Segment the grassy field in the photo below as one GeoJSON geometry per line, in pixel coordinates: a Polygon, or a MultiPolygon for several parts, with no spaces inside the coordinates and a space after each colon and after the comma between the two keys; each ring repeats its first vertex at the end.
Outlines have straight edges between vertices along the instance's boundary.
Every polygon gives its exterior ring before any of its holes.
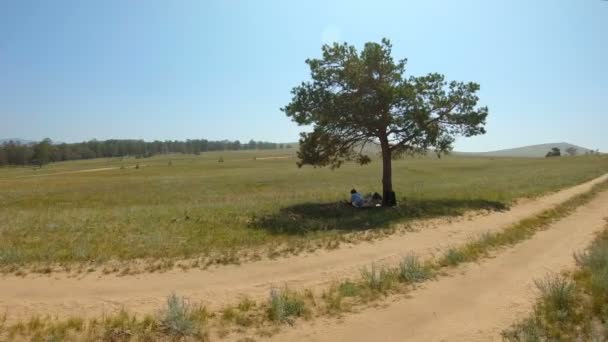
{"type": "Polygon", "coordinates": [[[254,247],[274,249],[278,246],[288,246],[292,249],[311,248],[311,242],[319,247],[351,232],[380,230],[412,219],[460,214],[471,209],[503,209],[515,198],[534,196],[587,180],[608,172],[608,158],[600,156],[544,159],[471,158],[465,157],[419,158],[394,161],[394,185],[401,203],[397,209],[356,210],[340,203],[346,199],[352,186],[363,192],[380,191],[380,163],[375,162],[368,166],[348,164],[337,170],[296,167],[292,150],[279,151],[235,152],[161,156],[144,159],[101,159],[51,164],[42,169],[22,168],[0,168],[0,266],[4,269],[28,263],[67,263],[78,261],[130,260],[137,258],[190,258],[219,253],[229,255],[254,247]]]}

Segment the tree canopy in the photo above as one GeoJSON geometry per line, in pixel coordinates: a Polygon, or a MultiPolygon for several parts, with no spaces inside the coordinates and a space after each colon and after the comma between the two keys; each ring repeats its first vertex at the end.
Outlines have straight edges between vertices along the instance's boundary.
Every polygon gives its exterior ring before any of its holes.
{"type": "Polygon", "coordinates": [[[379,145],[382,151],[383,165],[383,189],[385,194],[392,192],[391,159],[404,154],[418,154],[433,150],[439,154],[450,151],[457,135],[472,136],[485,133],[484,125],[488,112],[488,107],[477,107],[479,84],[471,82],[447,82],[444,76],[435,72],[424,76],[406,76],[406,59],[395,61],[392,56],[392,45],[388,39],[383,39],[380,43],[368,42],[359,54],[354,46],[336,43],[322,46],[322,59],[306,59],[311,73],[311,81],[303,82],[292,90],[293,99],[282,110],[298,124],[312,126],[312,131],[301,133],[298,166],[307,165],[339,167],[344,161],[355,160],[364,165],[371,160],[364,147],[368,144],[379,145]]]}
{"type": "Polygon", "coordinates": [[[553,147],[548,153],[547,151],[546,157],[557,157],[561,156],[561,150],[557,147],[553,147]]]}
{"type": "MultiPolygon", "coordinates": [[[[38,143],[32,144],[22,144],[11,140],[0,145],[0,166],[7,165],[26,165],[30,164],[43,165],[49,162],[97,158],[104,157],[142,156],[149,157],[157,154],[176,153],[197,154],[210,151],[265,150],[272,150],[280,148],[280,144],[270,142],[250,140],[247,144],[231,140],[214,141],[203,139],[195,139],[183,141],[172,140],[147,142],[142,140],[127,139],[98,141],[92,140],[88,142],[55,144],[48,138],[38,143]]],[[[291,147],[284,143],[282,148],[291,147]]]]}

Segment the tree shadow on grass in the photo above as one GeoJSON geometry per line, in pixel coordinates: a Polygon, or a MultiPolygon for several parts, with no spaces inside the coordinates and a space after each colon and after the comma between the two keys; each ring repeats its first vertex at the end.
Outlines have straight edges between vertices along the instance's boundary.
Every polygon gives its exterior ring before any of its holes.
{"type": "Polygon", "coordinates": [[[478,199],[469,200],[465,199],[409,199],[400,201],[397,207],[354,208],[349,204],[344,202],[322,203],[304,203],[283,208],[277,213],[259,217],[253,217],[250,223],[250,227],[256,229],[264,229],[274,234],[302,235],[313,232],[330,230],[347,232],[362,231],[370,229],[387,227],[393,222],[402,221],[410,219],[420,219],[444,216],[459,216],[470,210],[479,210],[502,211],[507,210],[508,206],[501,202],[478,199]]]}

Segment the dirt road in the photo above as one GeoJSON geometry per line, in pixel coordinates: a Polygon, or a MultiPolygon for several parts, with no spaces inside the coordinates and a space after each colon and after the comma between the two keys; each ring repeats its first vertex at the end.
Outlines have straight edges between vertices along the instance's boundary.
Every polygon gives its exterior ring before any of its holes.
{"type": "Polygon", "coordinates": [[[285,329],[283,333],[273,337],[272,341],[501,341],[500,332],[531,309],[535,296],[534,279],[539,279],[551,272],[556,272],[574,265],[573,253],[581,251],[592,242],[596,232],[601,231],[606,225],[604,218],[608,217],[608,192],[605,192],[570,216],[554,224],[547,230],[538,233],[529,240],[498,253],[496,257],[477,264],[466,265],[458,270],[450,277],[445,277],[411,293],[411,298],[397,298],[385,308],[378,309],[370,308],[360,313],[346,316],[343,322],[327,321],[299,325],[294,329],[285,329]]]}
{"type": "Polygon", "coordinates": [[[372,263],[396,263],[406,254],[413,253],[423,256],[429,256],[450,245],[460,244],[479,233],[499,230],[526,217],[539,213],[591,188],[595,184],[608,179],[608,174],[592,181],[534,200],[523,201],[507,212],[497,212],[471,219],[461,219],[423,228],[418,232],[394,235],[382,240],[350,246],[331,251],[319,251],[312,254],[262,261],[241,265],[224,266],[208,270],[173,271],[159,274],[143,274],[132,276],[105,276],[98,273],[90,274],[81,279],[69,278],[63,275],[17,277],[10,275],[0,277],[0,312],[9,312],[8,320],[27,318],[34,314],[49,314],[61,317],[69,315],[92,316],[126,307],[133,312],[155,312],[172,292],[196,300],[203,300],[212,307],[237,300],[239,295],[247,295],[254,298],[267,297],[270,287],[287,284],[292,288],[312,288],[324,286],[335,279],[358,276],[361,268],[372,263]]]}

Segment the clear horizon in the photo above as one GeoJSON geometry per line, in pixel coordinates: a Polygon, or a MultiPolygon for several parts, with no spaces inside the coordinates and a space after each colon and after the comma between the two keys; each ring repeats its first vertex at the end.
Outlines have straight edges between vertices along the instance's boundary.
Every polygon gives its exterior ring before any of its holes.
{"type": "Polygon", "coordinates": [[[0,138],[51,139],[64,142],[113,139],[178,140],[192,139],[295,142],[301,129],[278,110],[290,101],[290,88],[310,78],[304,59],[319,56],[322,43],[346,41],[360,49],[364,42],[391,38],[394,59],[408,58],[408,75],[442,72],[448,80],[473,81],[481,84],[480,104],[490,106],[486,135],[456,141],[455,150],[471,152],[497,150],[537,144],[564,142],[608,152],[608,140],[604,136],[608,121],[604,103],[608,87],[608,45],[602,43],[608,33],[608,1],[543,0],[532,3],[521,0],[505,3],[428,1],[403,4],[394,0],[364,4],[345,1],[315,1],[291,5],[279,1],[251,2],[175,2],[150,1],[145,3],[113,0],[101,2],[53,1],[5,1],[0,6],[0,138]]]}

